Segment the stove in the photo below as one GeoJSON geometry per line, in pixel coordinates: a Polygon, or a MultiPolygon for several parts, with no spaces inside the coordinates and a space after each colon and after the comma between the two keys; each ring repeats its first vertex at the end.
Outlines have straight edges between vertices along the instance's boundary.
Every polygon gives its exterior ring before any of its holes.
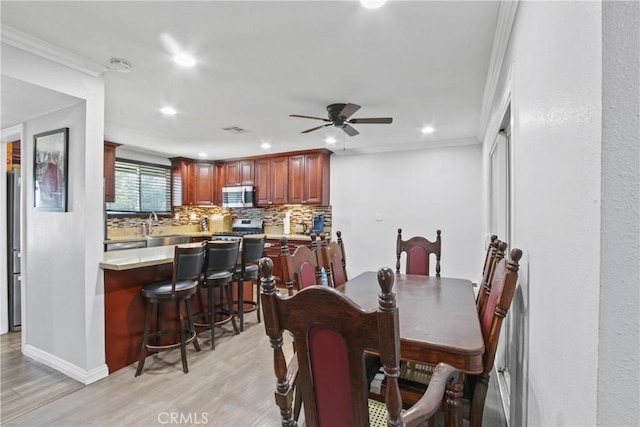
{"type": "Polygon", "coordinates": [[[212,237],[217,240],[236,240],[240,239],[244,236],[254,234],[263,234],[263,220],[255,219],[235,219],[232,224],[232,231],[226,232],[217,232],[212,234],[212,237]]]}

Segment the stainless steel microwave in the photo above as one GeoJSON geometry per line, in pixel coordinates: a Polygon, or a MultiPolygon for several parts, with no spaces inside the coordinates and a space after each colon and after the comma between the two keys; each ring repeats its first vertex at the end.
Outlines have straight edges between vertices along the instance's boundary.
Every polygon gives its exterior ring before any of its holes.
{"type": "Polygon", "coordinates": [[[254,202],[255,192],[253,186],[236,186],[232,187],[222,187],[222,206],[231,208],[236,207],[254,207],[254,202]]]}

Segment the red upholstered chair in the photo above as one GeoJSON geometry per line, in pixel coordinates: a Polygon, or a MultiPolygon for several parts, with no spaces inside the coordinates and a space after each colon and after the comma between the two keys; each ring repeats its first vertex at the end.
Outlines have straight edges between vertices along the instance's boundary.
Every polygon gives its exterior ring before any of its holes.
{"type": "Polygon", "coordinates": [[[398,314],[393,288],[394,274],[390,268],[379,269],[378,280],[381,290],[378,309],[364,310],[339,291],[331,287],[313,286],[304,288],[293,296],[283,296],[277,292],[270,258],[264,258],[260,261],[262,288],[261,295],[265,321],[265,329],[274,351],[274,368],[277,381],[275,397],[280,410],[283,426],[295,425],[292,404],[295,388],[303,399],[306,426],[359,426],[380,425],[376,421],[386,422],[390,425],[418,425],[430,419],[441,405],[448,379],[458,375],[452,366],[444,364],[437,365],[430,387],[416,405],[403,412],[397,377],[400,349],[398,314]],[[368,399],[368,384],[364,353],[370,350],[379,353],[388,384],[384,405],[368,399]],[[282,350],[283,330],[292,331],[298,350],[288,364],[282,350]],[[381,406],[383,410],[381,420],[374,419],[373,415],[381,406]]]}
{"type": "Polygon", "coordinates": [[[441,230],[437,230],[436,242],[432,242],[425,238],[420,236],[416,236],[406,241],[402,241],[402,229],[398,229],[396,253],[397,253],[396,269],[396,273],[400,273],[400,263],[402,252],[406,253],[406,265],[405,274],[430,275],[430,262],[429,258],[432,253],[436,256],[435,276],[440,278],[441,241],[441,230]]]}
{"type": "Polygon", "coordinates": [[[289,249],[288,242],[284,236],[280,239],[281,251],[280,259],[282,264],[282,280],[287,288],[289,295],[308,286],[315,285],[321,285],[321,258],[317,243],[313,234],[312,239],[313,249],[303,245],[297,247],[292,254],[289,249]]]}
{"type": "Polygon", "coordinates": [[[321,241],[322,243],[321,247],[324,267],[327,271],[331,286],[336,287],[345,283],[348,279],[346,268],[346,259],[341,231],[336,231],[337,241],[326,242],[323,238],[321,241]]]}

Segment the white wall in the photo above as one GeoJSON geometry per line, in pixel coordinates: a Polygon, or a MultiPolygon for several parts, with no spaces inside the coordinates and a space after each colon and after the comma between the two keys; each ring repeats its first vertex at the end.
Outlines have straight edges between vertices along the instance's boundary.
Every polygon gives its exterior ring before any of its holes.
{"type": "MultiPolygon", "coordinates": [[[[519,372],[528,372],[528,378],[520,378],[518,399],[511,401],[512,425],[547,426],[573,425],[577,426],[596,425],[596,409],[598,354],[598,316],[600,292],[600,189],[602,112],[601,108],[602,58],[601,4],[597,2],[543,2],[525,1],[520,3],[499,85],[499,93],[512,86],[514,173],[513,229],[511,247],[521,248],[524,253],[520,269],[520,292],[527,327],[525,343],[530,353],[520,355],[519,372]],[[511,68],[512,82],[506,81],[511,68]]],[[[501,114],[497,98],[491,115],[501,114]]]]}
{"type": "Polygon", "coordinates": [[[640,288],[640,54],[640,2],[603,2],[603,121],[602,166],[601,279],[597,425],[640,425],[640,288]]]}
{"type": "Polygon", "coordinates": [[[482,269],[483,255],[483,236],[481,230],[481,145],[477,145],[348,156],[331,156],[331,179],[332,229],[342,231],[346,251],[348,275],[354,276],[364,271],[375,271],[384,266],[395,269],[397,228],[402,228],[404,239],[419,235],[435,240],[437,228],[442,230],[442,276],[461,277],[475,281],[482,269]]]}
{"type": "Polygon", "coordinates": [[[102,243],[103,229],[102,212],[103,198],[102,183],[104,116],[104,80],[68,68],[3,43],[2,48],[2,75],[77,97],[82,104],[28,122],[25,137],[25,166],[23,170],[23,186],[25,190],[24,237],[25,245],[23,252],[25,267],[23,289],[27,311],[23,325],[23,352],[33,358],[51,366],[85,383],[90,383],[108,374],[104,353],[104,308],[102,274],[99,265],[103,252],[102,243]],[[26,190],[32,188],[33,134],[63,126],[70,126],[69,201],[69,213],[45,213],[32,211],[32,194],[26,190]]]}

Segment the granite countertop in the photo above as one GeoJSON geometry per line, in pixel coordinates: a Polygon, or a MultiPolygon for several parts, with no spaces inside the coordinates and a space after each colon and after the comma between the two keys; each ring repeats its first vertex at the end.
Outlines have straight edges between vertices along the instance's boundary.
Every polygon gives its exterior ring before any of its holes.
{"type": "MultiPolygon", "coordinates": [[[[131,236],[122,236],[109,238],[104,240],[104,244],[126,242],[145,241],[147,238],[140,235],[133,235],[131,236]]],[[[176,232],[172,233],[152,234],[147,237],[159,237],[172,235],[175,236],[206,237],[213,235],[211,232],[176,232]]],[[[286,235],[287,240],[309,241],[311,240],[309,235],[295,234],[286,235]]],[[[266,239],[273,239],[278,240],[284,235],[280,234],[270,234],[265,234],[266,239]]]]}
{"type": "MultiPolygon", "coordinates": [[[[137,249],[132,249],[108,252],[104,252],[102,260],[99,265],[103,270],[126,270],[150,266],[165,264],[173,262],[175,245],[153,247],[137,249]]],[[[200,242],[180,245],[188,247],[200,245],[200,242]]]]}

